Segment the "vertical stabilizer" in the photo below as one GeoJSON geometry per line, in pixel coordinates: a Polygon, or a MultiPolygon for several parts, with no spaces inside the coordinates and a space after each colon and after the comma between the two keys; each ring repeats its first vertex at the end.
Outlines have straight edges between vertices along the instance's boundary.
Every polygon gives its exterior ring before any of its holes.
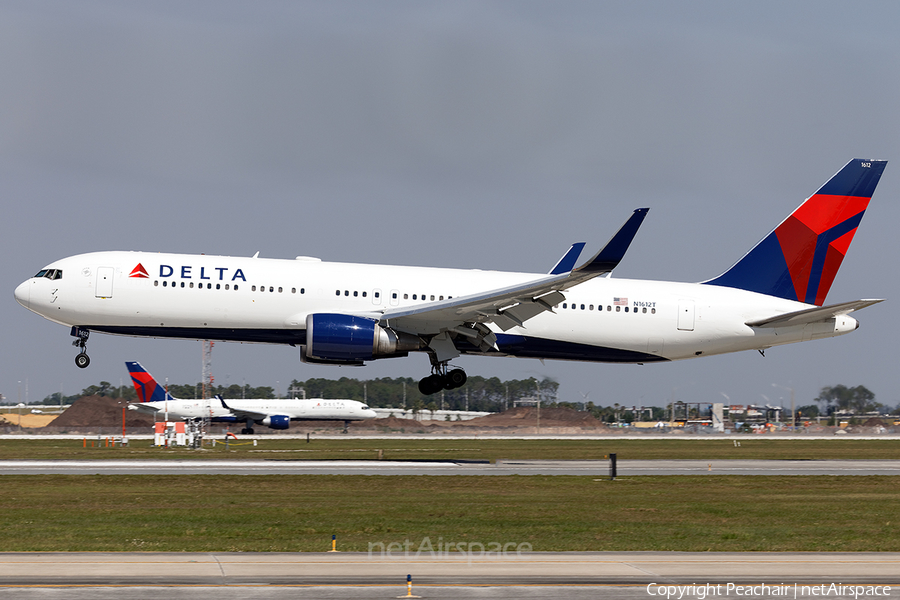
{"type": "Polygon", "coordinates": [[[138,362],[133,362],[125,361],[137,393],[138,401],[142,403],[149,402],[159,402],[177,400],[173,396],[166,391],[164,387],[157,382],[150,373],[145,370],[138,362]]]}
{"type": "Polygon", "coordinates": [[[830,288],[887,163],[882,160],[853,159],[725,273],[703,283],[741,289],[821,306],[830,288]]]}

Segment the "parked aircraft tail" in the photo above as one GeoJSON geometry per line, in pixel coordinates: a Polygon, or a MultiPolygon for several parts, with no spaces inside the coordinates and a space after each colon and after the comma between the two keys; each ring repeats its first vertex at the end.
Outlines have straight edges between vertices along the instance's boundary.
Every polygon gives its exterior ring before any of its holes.
{"type": "Polygon", "coordinates": [[[853,159],[727,271],[720,276],[702,283],[741,289],[820,306],[824,301],[887,163],[883,160],[853,159]]]}
{"type": "Polygon", "coordinates": [[[133,362],[125,361],[137,393],[138,401],[142,403],[147,402],[172,401],[177,399],[167,392],[164,387],[157,382],[150,373],[145,370],[138,362],[133,362]]]}

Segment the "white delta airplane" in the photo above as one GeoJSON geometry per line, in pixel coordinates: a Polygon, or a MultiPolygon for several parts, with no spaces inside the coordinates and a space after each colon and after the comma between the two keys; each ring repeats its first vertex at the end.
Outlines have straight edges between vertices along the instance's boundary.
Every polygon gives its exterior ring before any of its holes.
{"type": "Polygon", "coordinates": [[[376,418],[376,412],[361,402],[345,399],[235,399],[226,401],[219,396],[211,399],[184,400],[175,398],[146,371],[138,362],[128,361],[127,366],[137,393],[138,402],[129,404],[129,409],[155,414],[162,413],[166,419],[209,419],[213,422],[235,423],[243,421],[246,425],[241,434],[254,434],[254,423],[278,430],[288,429],[291,421],[324,420],[344,420],[345,432],[349,422],[376,418]]]}
{"type": "Polygon", "coordinates": [[[90,364],[85,345],[90,331],[135,336],[299,345],[302,362],[357,366],[371,360],[406,356],[415,350],[428,354],[432,372],[418,383],[423,395],[460,387],[467,374],[449,363],[462,354],[619,363],[662,362],[748,350],[764,351],[773,346],[846,334],[859,326],[849,314],[881,300],[858,300],[825,306],[824,301],[887,162],[854,158],[723,274],[699,283],[611,279],[649,209],[638,208],[599,253],[576,267],[584,243],[574,244],[548,274],[325,262],[315,258],[274,259],[114,251],[78,255],[54,261],[15,289],[19,304],[52,321],[71,327],[79,368],[90,364]]]}

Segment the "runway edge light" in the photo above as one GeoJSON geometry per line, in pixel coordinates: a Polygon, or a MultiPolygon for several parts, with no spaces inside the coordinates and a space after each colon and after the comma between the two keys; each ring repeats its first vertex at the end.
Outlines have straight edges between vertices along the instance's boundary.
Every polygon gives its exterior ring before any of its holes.
{"type": "Polygon", "coordinates": [[[397,598],[421,598],[421,596],[413,595],[412,592],[412,583],[411,574],[407,574],[407,594],[403,596],[397,596],[397,598]]]}

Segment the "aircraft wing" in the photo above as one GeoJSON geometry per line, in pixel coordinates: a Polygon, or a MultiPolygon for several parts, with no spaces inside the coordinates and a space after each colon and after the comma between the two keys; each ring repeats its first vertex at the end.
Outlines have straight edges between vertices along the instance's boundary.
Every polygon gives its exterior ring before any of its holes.
{"type": "Polygon", "coordinates": [[[796,311],[775,316],[770,318],[749,322],[745,324],[752,327],[782,327],[806,324],[823,321],[839,316],[882,302],[885,299],[863,299],[860,300],[796,311]]]}
{"type": "Polygon", "coordinates": [[[517,326],[522,327],[527,320],[546,311],[552,311],[554,306],[565,300],[563,291],[596,277],[608,274],[619,264],[643,221],[649,209],[641,208],[635,210],[629,219],[600,251],[579,267],[558,274],[559,264],[574,263],[580,248],[579,244],[574,245],[549,275],[521,284],[408,308],[388,309],[376,314],[382,326],[417,335],[433,335],[430,346],[439,356],[458,355],[450,339],[452,334],[465,336],[484,351],[496,347],[496,337],[485,325],[491,322],[504,331],[517,326]]]}
{"type": "Polygon", "coordinates": [[[238,409],[228,406],[221,396],[216,396],[223,408],[229,411],[233,416],[239,420],[253,419],[254,420],[261,420],[271,415],[267,413],[238,409]]]}

